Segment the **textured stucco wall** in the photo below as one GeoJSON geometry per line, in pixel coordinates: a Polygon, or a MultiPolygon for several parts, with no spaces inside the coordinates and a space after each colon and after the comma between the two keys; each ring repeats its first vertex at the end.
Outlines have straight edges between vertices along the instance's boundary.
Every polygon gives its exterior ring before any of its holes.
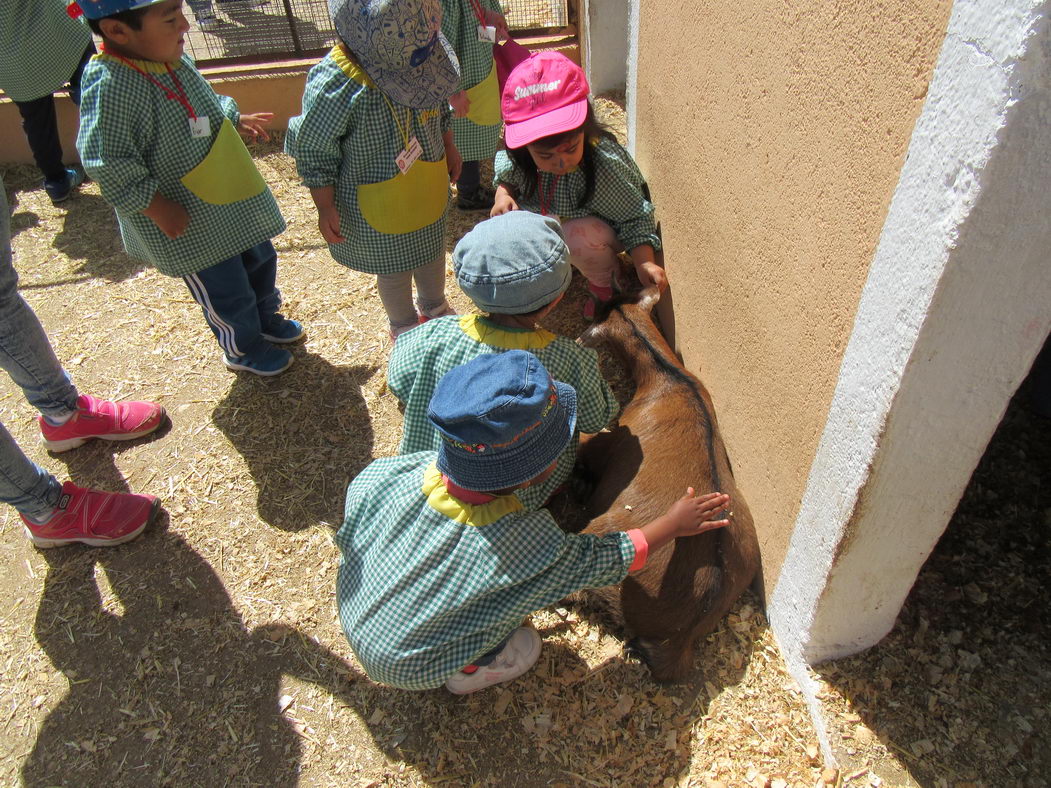
{"type": "Polygon", "coordinates": [[[674,289],[677,342],[687,366],[698,372],[713,394],[739,486],[747,496],[760,534],[767,588],[772,588],[782,562],[831,399],[865,279],[943,37],[951,5],[948,0],[806,1],[759,0],[745,5],[703,1],[684,6],[668,0],[649,0],[639,15],[632,114],[636,158],[649,179],[664,231],[669,273],[674,289]]]}

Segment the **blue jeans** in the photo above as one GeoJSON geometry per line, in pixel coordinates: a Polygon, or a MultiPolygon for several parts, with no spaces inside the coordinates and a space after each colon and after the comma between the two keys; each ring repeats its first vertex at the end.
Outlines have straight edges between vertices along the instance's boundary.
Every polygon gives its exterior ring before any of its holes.
{"type": "Polygon", "coordinates": [[[280,293],[276,286],[276,251],[270,241],[265,241],[215,265],[183,278],[192,295],[202,309],[208,324],[225,354],[234,359],[249,355],[267,344],[261,335],[283,319],[277,314],[281,303],[280,293]]]}
{"type": "MultiPolygon", "coordinates": [[[[44,415],[63,417],[75,411],[79,394],[56,358],[48,338],[36,316],[17,290],[17,274],[13,266],[11,252],[9,210],[3,183],[0,179],[0,364],[24,393],[28,401],[44,415]]],[[[8,503],[27,516],[42,516],[55,510],[61,493],[61,484],[49,473],[28,459],[6,429],[0,424],[0,501],[8,503]]]]}

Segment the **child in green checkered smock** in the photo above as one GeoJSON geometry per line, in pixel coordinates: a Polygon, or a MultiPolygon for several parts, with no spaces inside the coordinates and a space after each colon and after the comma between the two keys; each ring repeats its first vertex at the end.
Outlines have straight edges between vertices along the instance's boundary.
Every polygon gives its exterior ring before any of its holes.
{"type": "Polygon", "coordinates": [[[81,122],[77,144],[86,172],[98,183],[103,197],[114,207],[127,253],[152,264],[164,275],[183,278],[222,349],[227,367],[263,375],[277,374],[292,364],[292,354],[274,345],[292,342],[304,335],[301,325],[278,314],[281,298],[276,286],[276,253],[270,239],[285,230],[284,218],[234,126],[258,137],[271,113],[241,114],[234,99],[216,94],[183,50],[183,38],[189,26],[179,4],[161,0],[130,10],[135,0],[107,0],[103,9],[96,0],[81,0],[93,30],[103,37],[103,51],[86,66],[82,82],[81,122]]]}
{"type": "MultiPolygon", "coordinates": [[[[631,155],[598,123],[588,97],[588,84],[581,68],[559,53],[540,51],[515,66],[504,86],[501,101],[507,151],[498,152],[494,166],[497,188],[493,215],[521,209],[559,217],[571,254],[571,262],[587,279],[590,292],[601,302],[613,297],[612,283],[620,267],[620,252],[629,252],[642,285],[666,286],[665,272],[656,258],[662,246],[647,185],[631,155]]],[[[594,301],[585,303],[585,316],[594,315],[594,301]]]]}
{"type": "Polygon", "coordinates": [[[450,180],[459,174],[460,157],[453,142],[448,97],[455,88],[457,70],[447,42],[439,31],[441,12],[438,0],[333,0],[333,21],[342,40],[308,75],[300,114],[290,120],[285,144],[319,211],[319,229],[336,261],[355,270],[375,275],[393,339],[422,320],[452,312],[445,298],[444,230],[450,180]],[[417,311],[412,299],[412,281],[417,287],[417,311]]]}
{"type": "Polygon", "coordinates": [[[65,166],[53,94],[68,84],[70,101],[79,105],[81,76],[88,59],[95,51],[90,31],[82,21],[69,18],[64,0],[2,0],[0,7],[0,88],[17,106],[22,119],[23,130],[35,161],[43,176],[45,190],[55,204],[64,201],[83,180],[83,173],[79,168],[65,166]]]}
{"type": "Polygon", "coordinates": [[[426,689],[443,685],[460,695],[520,676],[538,660],[542,642],[535,630],[521,626],[524,617],[583,588],[613,584],[644,565],[648,552],[676,538],[727,526],[728,520],[706,521],[729,502],[728,496],[716,493],[694,498],[692,488],[662,516],[638,529],[601,535],[563,533],[549,512],[523,503],[514,491],[543,482],[573,437],[577,406],[574,388],[554,379],[534,355],[518,350],[479,356],[445,374],[435,388],[427,416],[442,438],[438,450],[375,460],[348,486],[344,521],[335,538],[342,555],[336,591],[340,622],[358,661],[373,680],[407,689],[426,689]]]}
{"type": "Polygon", "coordinates": [[[493,191],[480,183],[481,161],[491,161],[497,149],[501,127],[500,100],[493,46],[497,40],[507,37],[507,26],[498,0],[442,0],[442,31],[452,46],[460,65],[459,89],[449,100],[454,110],[453,125],[455,143],[463,159],[461,174],[457,181],[457,207],[464,210],[490,209],[493,204],[493,191]]]}
{"type": "Polygon", "coordinates": [[[618,411],[618,404],[600,372],[596,352],[536,325],[559,303],[572,278],[566,245],[555,219],[526,212],[513,212],[479,223],[459,241],[452,255],[459,286],[486,315],[449,316],[430,321],[400,337],[391,354],[388,371],[388,385],[404,406],[404,427],[399,453],[438,449],[442,439],[427,418],[427,409],[436,384],[449,370],[479,355],[517,349],[535,354],[554,377],[575,387],[578,404],[577,431],[550,478],[543,485],[534,485],[517,493],[525,502],[540,505],[570,477],[575,461],[580,432],[595,433],[606,427],[618,411]]]}

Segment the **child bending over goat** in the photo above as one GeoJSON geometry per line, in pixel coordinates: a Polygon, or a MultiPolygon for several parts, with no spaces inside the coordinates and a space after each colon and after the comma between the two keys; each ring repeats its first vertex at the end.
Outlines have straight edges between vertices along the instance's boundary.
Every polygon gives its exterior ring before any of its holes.
{"type": "Polygon", "coordinates": [[[564,533],[546,510],[524,506],[514,491],[544,482],[573,438],[577,412],[577,395],[571,386],[554,380],[535,355],[518,350],[479,356],[445,375],[435,389],[427,417],[441,436],[440,449],[375,460],[348,487],[344,522],[335,539],[343,554],[336,588],[341,625],[361,665],[372,679],[406,689],[426,689],[444,685],[455,694],[466,694],[520,676],[538,660],[542,642],[535,630],[521,626],[523,617],[582,588],[614,584],[645,564],[647,554],[674,539],[727,526],[728,521],[707,519],[727,506],[730,497],[717,492],[695,498],[692,486],[661,515],[637,529],[598,536],[564,533]]]}

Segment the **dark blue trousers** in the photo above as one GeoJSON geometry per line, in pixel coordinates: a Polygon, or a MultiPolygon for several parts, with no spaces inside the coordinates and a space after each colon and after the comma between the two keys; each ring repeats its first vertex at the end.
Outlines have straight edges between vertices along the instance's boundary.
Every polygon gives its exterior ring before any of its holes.
{"type": "Polygon", "coordinates": [[[276,251],[269,240],[197,273],[183,277],[194,299],[202,308],[206,320],[224,353],[233,359],[250,354],[266,341],[261,336],[266,329],[282,320],[278,313],[282,297],[276,286],[276,251]]]}

